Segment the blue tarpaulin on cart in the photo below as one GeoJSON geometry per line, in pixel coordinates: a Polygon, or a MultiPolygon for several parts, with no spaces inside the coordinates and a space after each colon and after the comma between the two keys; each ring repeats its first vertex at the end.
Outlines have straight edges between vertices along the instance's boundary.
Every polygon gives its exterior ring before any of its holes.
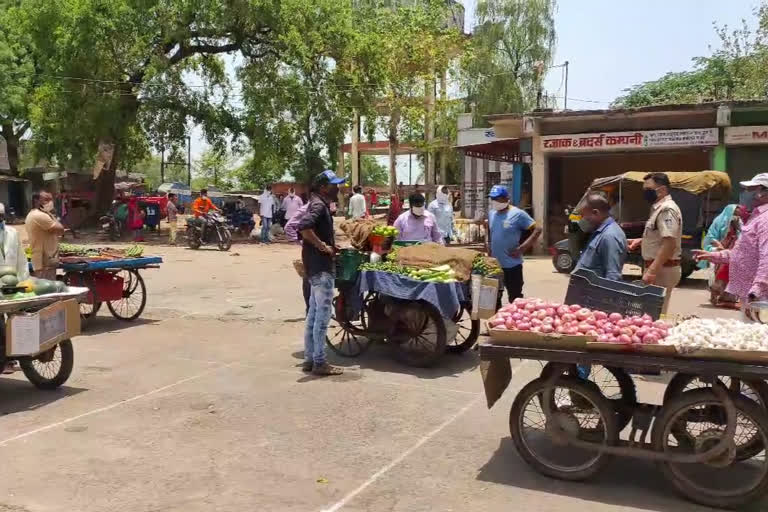
{"type": "Polygon", "coordinates": [[[150,265],[157,265],[163,262],[162,257],[153,257],[127,258],[123,259],[76,263],[68,263],[60,262],[59,267],[66,271],[88,271],[110,269],[122,269],[141,268],[150,265]]]}
{"type": "Polygon", "coordinates": [[[444,318],[451,318],[457,313],[462,302],[468,302],[470,298],[468,285],[460,282],[452,283],[433,283],[414,280],[397,274],[374,271],[362,271],[358,281],[359,296],[363,297],[369,292],[376,292],[401,299],[414,300],[423,300],[435,306],[444,318]]]}

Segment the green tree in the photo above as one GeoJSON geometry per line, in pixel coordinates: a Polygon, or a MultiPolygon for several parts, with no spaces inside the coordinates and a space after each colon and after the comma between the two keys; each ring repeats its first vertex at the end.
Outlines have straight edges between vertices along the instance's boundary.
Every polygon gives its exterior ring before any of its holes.
{"type": "Polygon", "coordinates": [[[470,47],[462,59],[462,79],[468,105],[475,103],[476,123],[483,123],[483,115],[527,111],[539,105],[545,71],[551,66],[555,48],[556,38],[554,16],[557,6],[555,0],[479,0],[476,11],[477,25],[474,31],[470,47]]]}
{"type": "Polygon", "coordinates": [[[202,154],[197,162],[193,165],[193,172],[192,189],[198,189],[213,186],[225,191],[235,188],[235,182],[233,173],[235,166],[235,160],[231,154],[227,151],[222,151],[214,149],[206,149],[202,154]]]}
{"type": "Polygon", "coordinates": [[[18,0],[0,0],[0,135],[6,142],[11,174],[19,175],[21,139],[27,134],[30,127],[29,111],[28,107],[36,84],[35,62],[30,38],[19,26],[18,0]]]}
{"type": "Polygon", "coordinates": [[[232,178],[236,181],[238,190],[245,191],[261,191],[266,185],[278,182],[285,176],[286,171],[282,161],[275,155],[253,157],[248,158],[232,171],[232,178]]]}
{"type": "MultiPolygon", "coordinates": [[[[383,186],[389,184],[389,174],[388,169],[377,160],[374,156],[368,155],[360,155],[360,184],[366,186],[383,186]]],[[[351,166],[351,159],[345,159],[344,166],[345,176],[350,184],[352,175],[351,166]]]]}

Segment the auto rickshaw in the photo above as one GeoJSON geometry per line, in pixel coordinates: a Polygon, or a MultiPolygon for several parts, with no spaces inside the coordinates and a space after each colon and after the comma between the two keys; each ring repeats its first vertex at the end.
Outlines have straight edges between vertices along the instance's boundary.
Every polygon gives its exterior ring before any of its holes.
{"type": "MultiPolygon", "coordinates": [[[[642,196],[643,179],[647,172],[631,171],[620,175],[595,179],[575,207],[568,214],[567,238],[556,243],[550,250],[556,270],[567,274],[574,268],[589,236],[579,228],[580,212],[590,192],[601,191],[607,194],[612,205],[611,213],[624,231],[628,239],[642,237],[649,212],[649,206],[642,196]]],[[[664,172],[669,176],[671,187],[670,193],[682,212],[683,224],[681,267],[683,278],[687,277],[697,268],[691,250],[700,249],[702,238],[712,221],[728,202],[731,194],[731,184],[729,176],[725,172],[707,170],[695,172],[664,172]]],[[[628,253],[627,263],[643,266],[641,250],[628,253]]]]}

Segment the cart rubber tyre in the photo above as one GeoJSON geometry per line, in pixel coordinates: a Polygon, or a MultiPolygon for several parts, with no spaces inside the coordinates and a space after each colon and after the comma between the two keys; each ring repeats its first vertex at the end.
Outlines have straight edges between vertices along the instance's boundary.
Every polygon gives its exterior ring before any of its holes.
{"type": "MultiPolygon", "coordinates": [[[[661,461],[657,463],[664,477],[672,483],[678,492],[693,502],[710,507],[737,509],[762,497],[768,490],[768,470],[764,471],[759,480],[749,490],[735,494],[717,493],[692,484],[684,477],[676,472],[677,464],[667,461],[661,461]]],[[[709,405],[720,404],[719,400],[711,389],[703,388],[684,392],[664,404],[661,414],[654,422],[651,436],[653,449],[657,451],[666,451],[666,442],[672,434],[671,429],[680,411],[709,405]]],[[[751,400],[740,395],[736,395],[732,397],[738,415],[749,419],[758,429],[763,441],[768,438],[768,417],[766,410],[751,400]]],[[[744,461],[735,460],[723,468],[732,470],[731,465],[735,462],[744,465],[744,461]]],[[[678,464],[681,468],[693,466],[690,464],[678,464]]],[[[708,484],[713,482],[712,478],[706,479],[708,484]]],[[[678,447],[669,447],[679,450],[678,447]]],[[[739,426],[737,417],[737,430],[739,426]]]]}
{"type": "Polygon", "coordinates": [[[403,340],[391,340],[395,342],[395,358],[408,366],[425,368],[434,366],[442,357],[446,351],[447,337],[445,323],[438,309],[423,300],[418,303],[423,310],[425,315],[425,322],[419,334],[413,338],[407,338],[403,340]],[[412,341],[417,338],[423,338],[426,331],[430,324],[434,324],[435,333],[434,346],[432,351],[424,352],[420,355],[405,347],[413,345],[412,341]]]}
{"type": "Polygon", "coordinates": [[[220,229],[218,235],[222,238],[218,242],[218,246],[219,250],[224,252],[229,251],[232,245],[232,238],[231,234],[228,229],[220,229]]]}
{"type": "MultiPolygon", "coordinates": [[[[760,380],[743,380],[731,378],[728,388],[731,393],[735,395],[738,392],[733,388],[737,382],[739,386],[738,394],[764,408],[768,407],[768,384],[760,380]],[[752,389],[750,394],[745,394],[742,390],[744,385],[752,389]]],[[[686,392],[686,388],[698,380],[701,385],[687,390],[698,389],[706,389],[711,387],[694,375],[678,373],[673,378],[668,385],[664,394],[664,404],[686,392]]],[[[737,447],[736,459],[740,460],[747,460],[757,455],[764,449],[764,445],[759,437],[756,437],[737,447]]],[[[683,439],[678,439],[679,442],[683,442],[683,439]]]]}
{"type": "Polygon", "coordinates": [[[552,258],[553,265],[558,272],[561,273],[567,274],[571,272],[575,266],[574,260],[570,252],[566,251],[558,251],[552,258]]]}
{"type": "MultiPolygon", "coordinates": [[[[458,339],[461,333],[460,329],[457,333],[457,336],[451,343],[447,344],[446,352],[454,354],[460,354],[465,352],[474,346],[479,336],[481,324],[479,319],[473,320],[470,319],[471,322],[470,327],[463,340],[458,339]]],[[[462,305],[459,311],[453,320],[458,326],[465,315],[469,315],[469,311],[462,305]]]]}
{"type": "Polygon", "coordinates": [[[146,305],[147,297],[146,287],[143,279],[136,269],[122,271],[121,273],[127,273],[130,279],[124,281],[123,299],[107,302],[107,307],[114,317],[120,320],[127,321],[134,321],[140,317],[146,305]],[[140,302],[137,310],[129,315],[130,311],[123,312],[121,306],[123,304],[129,305],[128,300],[137,291],[141,292],[140,302]]]}
{"type": "Polygon", "coordinates": [[[186,236],[188,245],[191,249],[196,250],[201,247],[201,241],[196,231],[197,231],[195,227],[191,226],[186,229],[186,236]]]}
{"type": "MultiPolygon", "coordinates": [[[[335,296],[332,303],[333,310],[331,321],[337,325],[329,324],[325,340],[328,347],[337,355],[348,358],[357,357],[366,352],[372,344],[372,340],[359,333],[345,327],[337,318],[337,307],[339,296],[335,296]]],[[[362,309],[359,320],[360,324],[359,330],[364,331],[367,329],[366,313],[365,308],[372,298],[368,297],[363,303],[362,309]]]]}
{"type": "Polygon", "coordinates": [[[53,348],[54,354],[58,352],[60,356],[60,365],[57,372],[50,376],[42,375],[35,364],[51,364],[49,363],[42,363],[38,360],[40,356],[35,359],[29,358],[20,360],[19,363],[23,372],[26,377],[35,387],[45,390],[53,390],[65,383],[71,374],[73,368],[74,358],[73,348],[71,340],[63,340],[57,346],[53,348]]]}
{"type": "MultiPolygon", "coordinates": [[[[612,456],[598,453],[586,467],[580,466],[568,470],[555,468],[541,461],[529,447],[522,433],[522,423],[525,417],[526,405],[533,400],[537,401],[537,406],[541,410],[543,398],[543,390],[548,379],[540,377],[528,383],[517,395],[510,410],[510,432],[518,452],[525,461],[538,472],[547,476],[568,481],[581,481],[589,478],[597,473],[611,460],[612,456]]],[[[603,438],[604,444],[613,445],[617,443],[619,434],[613,409],[594,383],[569,376],[563,375],[555,382],[555,388],[569,388],[569,394],[577,394],[592,403],[602,422],[603,438]]],[[[595,429],[591,429],[586,436],[590,441],[594,440],[595,429]]],[[[543,409],[540,415],[544,418],[543,409]]]]}

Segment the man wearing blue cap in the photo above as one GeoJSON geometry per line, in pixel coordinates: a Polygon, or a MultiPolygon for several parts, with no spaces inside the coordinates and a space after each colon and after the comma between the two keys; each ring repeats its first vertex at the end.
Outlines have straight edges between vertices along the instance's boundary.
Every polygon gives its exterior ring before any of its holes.
{"type": "MultiPolygon", "coordinates": [[[[504,285],[507,291],[509,302],[523,296],[523,253],[530,249],[540,236],[542,230],[526,212],[510,204],[508,189],[501,185],[494,185],[490,192],[491,208],[488,221],[488,231],[490,255],[498,260],[504,275],[504,285]],[[521,244],[520,241],[525,233],[529,234],[521,244]]],[[[501,301],[502,293],[499,293],[497,308],[501,308],[501,301]]]]}
{"type": "Polygon", "coordinates": [[[304,361],[301,370],[322,376],[342,374],[342,369],[331,366],[326,362],[325,343],[327,329],[332,315],[332,304],[334,292],[334,257],[336,250],[333,219],[330,208],[331,203],[338,199],[338,185],[346,181],[342,178],[338,178],[333,171],[326,170],[315,177],[311,196],[306,213],[299,222],[297,228],[303,243],[302,248],[302,259],[306,277],[310,284],[309,308],[306,319],[304,361]]]}

